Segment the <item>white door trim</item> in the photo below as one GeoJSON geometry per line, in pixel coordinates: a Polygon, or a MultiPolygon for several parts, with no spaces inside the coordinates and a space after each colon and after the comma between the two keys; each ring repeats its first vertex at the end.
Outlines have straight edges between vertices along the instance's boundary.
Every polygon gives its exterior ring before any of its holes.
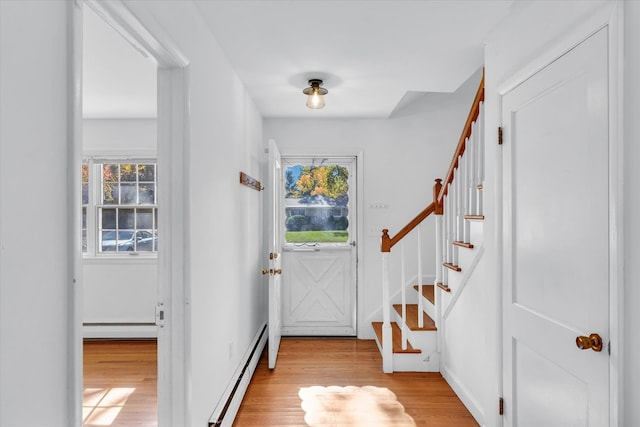
{"type": "MultiPolygon", "coordinates": [[[[158,331],[158,426],[190,425],[188,384],[191,368],[187,354],[190,338],[189,319],[189,276],[185,266],[188,250],[184,240],[188,234],[188,187],[187,172],[189,100],[188,60],[175,45],[166,31],[149,16],[137,16],[123,0],[102,1],[96,0],[75,0],[72,14],[73,34],[71,68],[74,72],[71,78],[72,120],[73,136],[69,151],[69,164],[77,164],[78,168],[70,167],[69,190],[70,194],[71,232],[80,233],[80,196],[79,185],[80,174],[73,172],[80,169],[82,154],[81,130],[82,126],[82,4],[88,5],[134,47],[155,59],[158,64],[158,163],[162,170],[158,183],[167,190],[159,197],[158,206],[163,213],[158,220],[162,235],[158,257],[159,279],[159,304],[163,304],[164,316],[158,331]]],[[[70,249],[70,261],[75,288],[69,295],[70,319],[70,333],[71,375],[74,387],[70,401],[70,409],[74,415],[74,426],[82,426],[82,298],[80,276],[82,271],[80,241],[78,237],[73,239],[70,249]]]]}
{"type": "MultiPolygon", "coordinates": [[[[609,249],[610,253],[609,266],[609,287],[610,357],[609,363],[610,375],[610,413],[609,420],[611,426],[619,425],[623,416],[623,336],[624,323],[623,266],[623,238],[624,234],[622,217],[623,209],[622,188],[624,172],[622,151],[623,59],[622,51],[623,35],[623,2],[607,2],[575,26],[562,38],[555,41],[554,45],[530,62],[513,73],[497,86],[497,94],[500,99],[498,104],[502,107],[502,97],[533,75],[604,27],[608,27],[608,47],[609,61],[608,65],[609,103],[609,195],[610,199],[609,212],[609,249]]],[[[501,290],[498,305],[503,311],[501,296],[504,292],[506,268],[505,263],[501,262],[500,276],[501,290]]],[[[504,342],[504,330],[501,315],[498,319],[501,342],[504,342]]],[[[496,199],[496,206],[503,206],[504,196],[500,191],[496,199]]],[[[504,259],[505,241],[502,235],[499,245],[504,259]]],[[[495,185],[502,187],[503,181],[501,175],[495,185]]],[[[504,381],[504,365],[503,363],[500,382],[504,381]]],[[[496,229],[502,229],[501,223],[496,229]]],[[[500,118],[503,111],[498,111],[500,118]]]]}
{"type": "Polygon", "coordinates": [[[364,154],[363,150],[354,149],[340,150],[328,153],[322,148],[315,150],[311,147],[307,149],[296,149],[297,151],[291,152],[281,148],[281,156],[286,158],[305,157],[319,157],[323,158],[340,157],[355,157],[356,165],[356,200],[357,232],[356,241],[356,278],[357,284],[356,293],[357,307],[356,330],[357,338],[362,339],[366,339],[367,335],[365,326],[364,313],[365,288],[363,283],[364,273],[362,260],[364,259],[364,250],[363,246],[364,236],[364,220],[363,216],[364,208],[364,154]]]}
{"type": "Polygon", "coordinates": [[[68,246],[68,280],[69,284],[68,301],[68,348],[69,356],[67,364],[70,387],[68,399],[69,422],[72,426],[81,427],[83,423],[83,332],[82,328],[83,318],[82,243],[81,233],[82,227],[81,208],[81,174],[79,173],[82,163],[82,50],[83,31],[82,6],[79,2],[69,2],[69,22],[70,28],[68,65],[69,69],[68,86],[69,95],[68,112],[68,174],[67,183],[68,217],[67,226],[70,239],[68,246]]]}

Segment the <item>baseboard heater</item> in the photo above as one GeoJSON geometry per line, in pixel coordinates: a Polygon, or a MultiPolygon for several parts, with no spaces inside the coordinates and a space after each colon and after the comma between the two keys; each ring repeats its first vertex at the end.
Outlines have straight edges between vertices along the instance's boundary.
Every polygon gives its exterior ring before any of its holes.
{"type": "Polygon", "coordinates": [[[231,427],[256,367],[259,361],[267,340],[267,325],[265,324],[256,335],[243,359],[246,362],[240,366],[236,371],[216,407],[209,421],[209,427],[231,427]]]}

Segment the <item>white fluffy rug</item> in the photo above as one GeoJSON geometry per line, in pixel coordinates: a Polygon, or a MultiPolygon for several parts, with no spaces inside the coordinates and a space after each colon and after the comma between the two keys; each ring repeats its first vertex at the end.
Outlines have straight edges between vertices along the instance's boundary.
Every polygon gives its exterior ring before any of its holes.
{"type": "Polygon", "coordinates": [[[299,397],[303,400],[301,405],[305,413],[305,422],[312,427],[340,427],[344,426],[355,427],[416,427],[415,421],[409,415],[405,413],[404,408],[397,400],[396,395],[388,389],[371,386],[358,387],[354,386],[341,387],[335,386],[324,387],[318,386],[300,388],[299,397]]]}

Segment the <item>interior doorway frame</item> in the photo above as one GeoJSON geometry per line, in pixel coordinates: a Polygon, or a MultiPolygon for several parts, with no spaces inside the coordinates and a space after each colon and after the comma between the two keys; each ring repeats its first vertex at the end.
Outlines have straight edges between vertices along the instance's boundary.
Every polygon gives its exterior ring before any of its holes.
{"type": "Polygon", "coordinates": [[[158,208],[161,212],[158,227],[163,234],[158,253],[158,426],[189,425],[188,379],[192,370],[185,353],[190,341],[188,325],[188,279],[184,261],[188,251],[184,243],[188,232],[188,182],[186,165],[189,140],[189,61],[176,46],[164,29],[149,16],[138,16],[121,0],[106,2],[95,0],[75,0],[70,7],[70,68],[69,89],[71,102],[69,130],[70,136],[68,158],[70,166],[68,184],[70,220],[68,226],[73,238],[69,246],[70,276],[73,291],[69,292],[70,321],[69,370],[73,388],[70,392],[69,407],[73,426],[82,427],[83,358],[82,351],[82,276],[80,196],[80,169],[82,158],[82,50],[83,27],[82,20],[83,7],[90,7],[133,46],[154,59],[158,66],[158,113],[157,117],[158,145],[157,163],[162,170],[158,183],[164,190],[158,201],[158,208]]]}

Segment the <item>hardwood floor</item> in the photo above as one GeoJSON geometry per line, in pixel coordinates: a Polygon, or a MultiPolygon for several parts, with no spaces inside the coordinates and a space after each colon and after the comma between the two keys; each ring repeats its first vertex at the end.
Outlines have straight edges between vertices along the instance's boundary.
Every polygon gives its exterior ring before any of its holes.
{"type": "Polygon", "coordinates": [[[381,357],[374,341],[367,341],[352,339],[312,339],[282,338],[276,369],[272,371],[268,369],[266,350],[262,356],[234,423],[236,427],[253,426],[308,426],[304,419],[305,413],[301,406],[301,400],[298,394],[300,388],[312,386],[362,386],[369,385],[387,388],[396,394],[398,400],[418,426],[457,427],[478,426],[474,419],[439,373],[403,373],[383,374],[381,357]]]}
{"type": "MultiPolygon", "coordinates": [[[[299,392],[301,387],[320,386],[373,386],[387,388],[393,392],[417,426],[440,427],[479,426],[439,373],[404,373],[384,374],[381,370],[381,358],[374,341],[365,341],[353,339],[282,338],[276,370],[270,371],[267,366],[267,352],[264,352],[233,425],[237,427],[254,426],[307,426],[299,392]]],[[[114,427],[134,426],[157,427],[157,347],[155,341],[89,341],[84,344],[85,427],[108,425],[114,427]]]]}
{"type": "Polygon", "coordinates": [[[84,388],[83,411],[84,427],[102,426],[121,427],[127,426],[152,427],[157,426],[157,345],[155,341],[85,341],[84,346],[84,388]]]}

